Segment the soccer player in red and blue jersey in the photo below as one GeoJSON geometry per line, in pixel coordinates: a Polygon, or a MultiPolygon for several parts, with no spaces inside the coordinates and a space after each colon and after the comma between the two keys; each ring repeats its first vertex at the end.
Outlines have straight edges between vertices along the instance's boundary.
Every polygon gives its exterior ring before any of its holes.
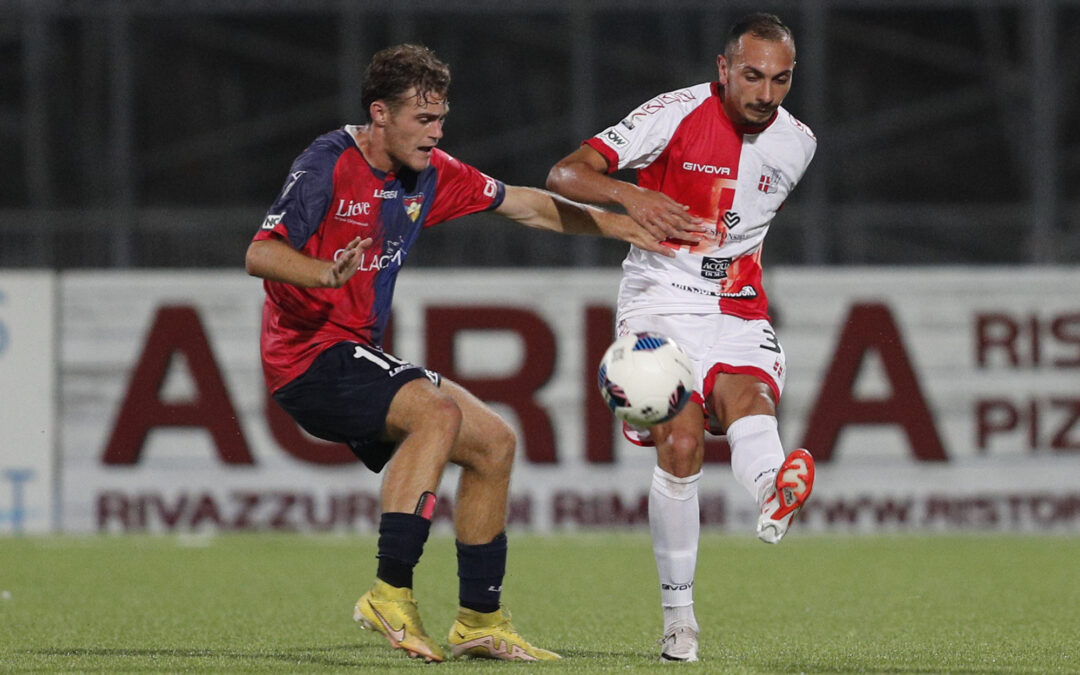
{"type": "Polygon", "coordinates": [[[673,227],[658,236],[627,217],[574,203],[537,189],[505,185],[438,149],[448,108],[449,68],[423,46],[402,45],[377,52],[364,75],[362,101],[369,118],[366,125],[344,127],[319,137],[295,160],[284,186],[246,252],[246,271],[266,281],[261,346],[266,382],[275,399],[309,434],[346,445],[374,472],[384,470],[376,581],[355,605],[354,618],[412,656],[434,663],[445,659],[443,648],[424,631],[412,592],[413,572],[429,533],[435,493],[447,461],[462,466],[455,507],[460,609],[448,635],[453,654],[510,660],[552,660],[559,655],[531,645],[514,629],[500,603],[507,549],[505,526],[509,478],[517,440],[510,426],[486,405],[457,384],[381,350],[397,275],[423,228],[487,209],[526,226],[566,233],[610,236],[668,256],[659,239],[679,232],[673,227]]]}
{"type": "Polygon", "coordinates": [[[757,537],[768,543],[777,544],[810,494],[814,477],[813,457],[802,448],[785,455],[778,433],[776,407],[785,381],[786,357],[771,325],[762,280],[762,245],[772,220],[809,165],[817,145],[812,132],[780,105],[791,87],[795,64],[795,47],[791,30],[773,15],[757,13],[735,23],[717,60],[719,80],[665,93],[644,103],[621,121],[593,137],[551,169],[547,186],[570,199],[621,206],[644,227],[661,228],[698,220],[707,230],[697,242],[677,237],[664,242],[677,255],[665,257],[633,247],[624,261],[618,303],[618,333],[653,331],[671,337],[690,356],[696,378],[693,400],[670,422],[648,429],[624,429],[630,441],[656,446],[657,456],[649,492],[649,517],[665,624],[660,657],[666,661],[698,661],[698,626],[693,609],[693,591],[700,525],[697,490],[703,464],[705,427],[726,435],[731,448],[733,473],[758,504],[757,537]],[[608,176],[618,169],[637,169],[637,186],[608,176]]]}

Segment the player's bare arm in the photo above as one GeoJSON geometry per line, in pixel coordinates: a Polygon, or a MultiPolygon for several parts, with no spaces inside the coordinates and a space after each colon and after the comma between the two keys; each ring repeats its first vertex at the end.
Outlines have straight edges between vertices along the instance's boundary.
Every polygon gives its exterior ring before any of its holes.
{"type": "Polygon", "coordinates": [[[672,250],[661,245],[660,240],[648,230],[629,217],[572,201],[546,191],[533,188],[507,185],[504,200],[495,212],[526,226],[568,234],[580,234],[609,237],[625,241],[645,250],[656,252],[669,257],[675,255],[672,250]]]}
{"type": "Polygon", "coordinates": [[[705,230],[702,221],[689,213],[688,208],[662,193],[642,188],[627,182],[616,179],[607,174],[607,160],[591,146],[583,145],[555,165],[549,173],[546,184],[548,188],[568,198],[590,203],[619,205],[655,238],[664,239],[670,238],[698,242],[705,230]]]}
{"type": "Polygon", "coordinates": [[[372,238],[355,237],[332,262],[313,258],[297,251],[284,241],[276,239],[254,241],[249,245],[245,260],[246,271],[253,276],[303,287],[341,288],[358,270],[361,255],[372,243],[372,238]]]}

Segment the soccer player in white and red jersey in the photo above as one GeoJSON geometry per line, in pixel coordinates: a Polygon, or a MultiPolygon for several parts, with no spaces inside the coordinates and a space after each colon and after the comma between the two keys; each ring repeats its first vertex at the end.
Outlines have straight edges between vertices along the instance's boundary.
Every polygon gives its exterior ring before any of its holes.
{"type": "Polygon", "coordinates": [[[693,590],[700,526],[697,492],[702,470],[705,428],[726,434],[731,448],[733,473],[759,505],[758,538],[777,544],[812,490],[814,460],[804,448],[785,455],[777,430],[776,406],[784,384],[786,357],[769,319],[761,267],[762,243],[773,219],[809,165],[817,144],[812,132],[780,105],[790,89],[795,66],[795,46],[791,30],[773,15],[757,13],[735,23],[717,60],[719,80],[659,95],[591,139],[552,168],[546,186],[564,196],[584,202],[621,205],[639,224],[657,230],[703,221],[707,234],[698,242],[676,238],[663,242],[677,253],[674,259],[632,246],[624,262],[617,317],[618,333],[653,331],[672,337],[692,359],[697,377],[693,400],[671,421],[646,430],[625,429],[629,440],[656,446],[657,458],[649,496],[650,527],[660,580],[665,629],[660,657],[670,661],[697,661],[699,628],[693,611],[693,590]],[[617,179],[608,174],[624,168],[637,169],[637,186],[617,179]]]}
{"type": "Polygon", "coordinates": [[[436,489],[447,461],[462,466],[455,507],[460,607],[448,637],[454,654],[510,660],[552,660],[559,655],[531,645],[514,629],[500,603],[507,550],[505,527],[509,478],[516,444],[513,430],[494,411],[455,383],[381,350],[397,274],[423,228],[486,209],[525,225],[554,231],[615,237],[660,254],[670,252],[659,241],[680,228],[656,235],[630,218],[572,202],[540,190],[503,184],[438,149],[448,108],[449,68],[423,46],[402,45],[377,52],[366,71],[361,97],[369,123],[341,128],[317,138],[294,162],[283,187],[246,252],[246,271],[266,280],[261,347],[266,382],[276,401],[308,432],[323,439],[344,443],[374,472],[384,471],[376,580],[355,604],[354,618],[412,656],[434,663],[445,659],[443,648],[424,631],[412,592],[413,572],[429,533],[436,489]]]}

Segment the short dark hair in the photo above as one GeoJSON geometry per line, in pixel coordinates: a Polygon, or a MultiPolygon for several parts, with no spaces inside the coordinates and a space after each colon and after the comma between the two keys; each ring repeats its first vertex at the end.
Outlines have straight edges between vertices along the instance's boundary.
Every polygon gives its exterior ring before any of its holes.
{"type": "Polygon", "coordinates": [[[730,30],[724,44],[723,54],[729,57],[743,35],[749,34],[753,37],[764,40],[775,41],[790,40],[794,46],[793,32],[775,15],[767,13],[759,12],[746,15],[737,21],[730,30]]]}
{"type": "Polygon", "coordinates": [[[424,46],[413,44],[401,44],[380,50],[372,58],[366,70],[362,87],[361,101],[365,118],[369,117],[371,104],[378,100],[386,101],[393,109],[403,103],[402,96],[414,86],[419,102],[426,103],[430,95],[446,97],[451,81],[449,66],[437,58],[432,50],[424,46]]]}

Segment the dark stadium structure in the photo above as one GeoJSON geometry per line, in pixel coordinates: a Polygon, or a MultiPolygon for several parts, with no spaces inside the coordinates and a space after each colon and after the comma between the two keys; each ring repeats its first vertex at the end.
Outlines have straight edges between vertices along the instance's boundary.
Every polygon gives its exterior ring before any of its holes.
{"type": "MultiPolygon", "coordinates": [[[[359,119],[359,86],[369,54],[388,44],[407,41],[425,43],[453,67],[452,110],[443,148],[503,181],[541,186],[552,163],[653,95],[716,78],[715,58],[729,23],[759,1],[418,0],[397,3],[363,0],[0,0],[0,150],[6,174],[0,184],[0,268],[241,268],[247,243],[282,185],[291,161],[317,134],[359,119]]],[[[819,136],[818,157],[776,223],[765,252],[769,265],[1063,264],[1080,260],[1080,124],[1080,61],[1080,3],[1076,0],[820,0],[769,5],[796,31],[799,81],[785,105],[819,136]]],[[[561,238],[511,227],[481,215],[424,234],[410,265],[617,267],[626,246],[612,241],[561,238]]]]}

